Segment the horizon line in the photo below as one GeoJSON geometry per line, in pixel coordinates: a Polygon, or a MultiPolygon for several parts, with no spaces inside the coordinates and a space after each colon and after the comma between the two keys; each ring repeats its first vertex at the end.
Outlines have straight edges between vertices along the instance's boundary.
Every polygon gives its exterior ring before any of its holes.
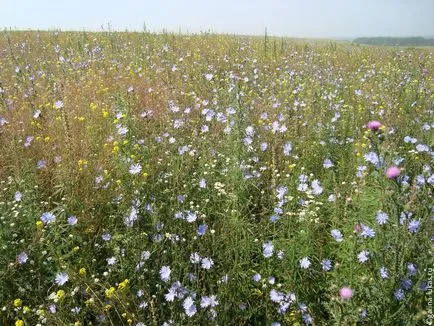
{"type": "Polygon", "coordinates": [[[107,30],[101,24],[101,29],[88,29],[84,28],[80,29],[73,28],[71,29],[63,29],[60,27],[44,28],[40,29],[36,28],[15,28],[3,26],[1,29],[2,31],[19,32],[77,32],[100,33],[108,33],[112,32],[117,33],[147,33],[159,35],[167,33],[168,34],[174,34],[188,36],[204,34],[242,36],[259,37],[267,35],[267,37],[287,38],[304,39],[333,40],[353,40],[359,38],[380,38],[384,37],[389,38],[412,38],[421,37],[425,39],[434,39],[434,35],[402,35],[398,36],[390,35],[354,36],[300,36],[278,35],[268,34],[267,28],[264,28],[264,34],[245,34],[233,32],[218,32],[211,29],[191,32],[187,29],[181,29],[181,27],[176,31],[164,28],[160,30],[146,30],[130,29],[126,28],[122,29],[116,28],[111,28],[109,25],[107,30]]]}

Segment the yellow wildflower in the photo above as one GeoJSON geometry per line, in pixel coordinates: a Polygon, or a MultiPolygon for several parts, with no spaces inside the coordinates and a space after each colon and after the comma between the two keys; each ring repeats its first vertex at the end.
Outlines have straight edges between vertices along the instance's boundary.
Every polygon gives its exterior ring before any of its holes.
{"type": "Polygon", "coordinates": [[[63,290],[58,290],[56,294],[56,295],[58,299],[62,299],[65,295],[65,291],[63,290]]]}
{"type": "Polygon", "coordinates": [[[15,326],[24,326],[25,325],[23,321],[20,319],[19,319],[15,322],[15,326]]]}
{"type": "Polygon", "coordinates": [[[110,287],[110,288],[105,290],[105,295],[107,298],[111,298],[114,294],[116,289],[114,287],[110,287]]]}
{"type": "Polygon", "coordinates": [[[130,280],[126,279],[118,285],[118,289],[122,290],[122,289],[126,288],[129,282],[129,281],[130,280]]]}
{"type": "Polygon", "coordinates": [[[21,307],[22,303],[22,300],[18,298],[16,299],[15,299],[13,303],[15,307],[21,307]]]}

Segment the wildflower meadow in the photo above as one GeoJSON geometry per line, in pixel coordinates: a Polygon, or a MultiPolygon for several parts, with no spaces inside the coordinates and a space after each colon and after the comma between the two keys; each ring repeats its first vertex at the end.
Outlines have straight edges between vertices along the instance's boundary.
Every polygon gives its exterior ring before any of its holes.
{"type": "Polygon", "coordinates": [[[432,228],[434,213],[434,69],[433,48],[376,47],[340,42],[203,34],[189,35],[118,32],[12,32],[6,30],[0,33],[0,325],[153,325],[423,325],[432,323],[432,228]]]}

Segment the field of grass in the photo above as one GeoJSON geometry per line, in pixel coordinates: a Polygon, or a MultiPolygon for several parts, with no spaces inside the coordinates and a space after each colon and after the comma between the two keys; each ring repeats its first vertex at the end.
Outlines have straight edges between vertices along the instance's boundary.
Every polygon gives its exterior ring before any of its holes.
{"type": "Polygon", "coordinates": [[[129,33],[5,32],[0,33],[0,320],[1,325],[303,325],[421,325],[432,320],[432,246],[434,157],[434,62],[432,49],[401,49],[318,42],[211,35],[182,36],[129,33]]]}

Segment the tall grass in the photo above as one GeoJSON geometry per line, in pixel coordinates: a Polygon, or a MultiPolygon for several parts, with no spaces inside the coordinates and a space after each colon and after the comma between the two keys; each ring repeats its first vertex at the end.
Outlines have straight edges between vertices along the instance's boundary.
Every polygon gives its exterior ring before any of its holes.
{"type": "Polygon", "coordinates": [[[210,35],[179,36],[170,34],[132,33],[6,32],[0,33],[0,303],[2,324],[39,325],[270,325],[325,324],[408,325],[421,324],[430,320],[429,291],[432,280],[433,156],[433,63],[431,50],[363,47],[344,43],[308,42],[286,39],[270,49],[273,39],[210,35]],[[389,166],[399,166],[400,176],[389,179],[384,173],[389,166]],[[371,119],[382,122],[378,131],[366,126],[371,119]]]}

